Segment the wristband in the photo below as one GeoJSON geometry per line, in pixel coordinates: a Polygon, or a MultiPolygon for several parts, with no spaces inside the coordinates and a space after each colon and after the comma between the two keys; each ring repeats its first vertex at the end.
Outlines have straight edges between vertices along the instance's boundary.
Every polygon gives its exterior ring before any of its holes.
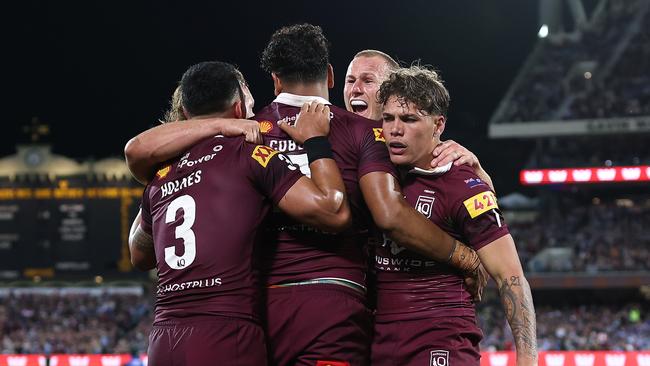
{"type": "Polygon", "coordinates": [[[453,249],[449,259],[448,258],[447,264],[459,270],[462,274],[467,275],[473,276],[474,273],[476,273],[477,269],[481,263],[479,258],[476,252],[471,248],[459,242],[455,241],[453,249]]]}
{"type": "Polygon", "coordinates": [[[325,158],[333,158],[333,154],[330,143],[326,136],[316,136],[309,139],[305,141],[303,145],[307,152],[308,160],[309,164],[317,160],[325,158]]]}
{"type": "Polygon", "coordinates": [[[458,241],[456,240],[454,240],[453,248],[452,249],[449,254],[448,258],[446,259],[444,263],[450,263],[452,259],[454,254],[456,251],[458,245],[458,241]]]}

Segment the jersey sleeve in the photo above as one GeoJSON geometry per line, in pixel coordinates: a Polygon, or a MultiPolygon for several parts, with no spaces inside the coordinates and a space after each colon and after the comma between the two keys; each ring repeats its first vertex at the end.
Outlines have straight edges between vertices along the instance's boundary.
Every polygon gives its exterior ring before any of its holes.
{"type": "Polygon", "coordinates": [[[454,222],[462,236],[473,249],[477,250],[509,233],[507,226],[498,205],[495,193],[491,190],[489,186],[478,177],[469,166],[461,166],[451,171],[451,178],[444,183],[447,188],[446,197],[451,208],[454,222]]]}
{"type": "Polygon", "coordinates": [[[141,209],[141,221],[140,226],[147,234],[152,235],[152,225],[151,208],[149,195],[150,191],[150,186],[148,185],[144,190],[142,198],[141,209]]]}
{"type": "Polygon", "coordinates": [[[361,132],[359,148],[359,156],[358,177],[360,178],[369,173],[378,171],[385,172],[397,177],[396,169],[390,160],[388,150],[385,144],[385,140],[382,129],[378,123],[376,124],[365,123],[364,129],[360,129],[361,132]]]}
{"type": "Polygon", "coordinates": [[[244,150],[245,158],[250,166],[254,183],[261,193],[270,199],[273,203],[277,205],[287,192],[303,175],[297,165],[293,164],[287,156],[265,145],[257,145],[247,144],[244,150]]]}

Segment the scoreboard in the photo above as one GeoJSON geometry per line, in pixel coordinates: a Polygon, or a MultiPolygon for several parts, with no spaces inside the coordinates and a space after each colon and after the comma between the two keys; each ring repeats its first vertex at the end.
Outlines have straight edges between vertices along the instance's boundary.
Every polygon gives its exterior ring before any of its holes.
{"type": "Polygon", "coordinates": [[[87,179],[60,179],[53,182],[0,182],[0,280],[17,279],[36,276],[46,277],[65,276],[109,275],[131,272],[128,247],[128,236],[131,223],[139,208],[143,189],[128,180],[116,183],[92,181],[87,179]]]}

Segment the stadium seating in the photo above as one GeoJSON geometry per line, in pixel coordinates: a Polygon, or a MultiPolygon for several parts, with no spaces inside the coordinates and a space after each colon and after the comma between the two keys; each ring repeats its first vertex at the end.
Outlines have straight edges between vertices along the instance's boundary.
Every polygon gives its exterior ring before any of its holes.
{"type": "Polygon", "coordinates": [[[541,41],[530,57],[493,119],[495,123],[591,118],[605,118],[615,116],[634,116],[650,114],[648,74],[650,55],[647,39],[648,29],[650,25],[647,2],[641,1],[607,1],[605,10],[601,12],[579,32],[567,37],[550,37],[541,41]]]}
{"type": "Polygon", "coordinates": [[[139,294],[101,291],[97,292],[84,291],[56,290],[48,291],[20,293],[13,289],[0,295],[0,354],[55,354],[59,353],[82,354],[115,353],[132,353],[135,349],[141,353],[146,352],[148,336],[152,322],[152,307],[151,294],[146,292],[139,294]]]}
{"type": "MultiPolygon", "coordinates": [[[[43,289],[41,294],[21,294],[18,288],[0,295],[0,354],[112,354],[145,353],[151,324],[152,294],[150,289],[139,294],[101,291],[93,293],[86,291],[68,293],[56,290],[51,291],[43,289]]],[[[540,350],[650,350],[650,309],[648,305],[633,302],[617,305],[587,305],[537,306],[538,337],[540,350]]],[[[494,291],[489,291],[484,302],[478,306],[478,317],[485,336],[480,346],[483,351],[513,350],[512,338],[500,304],[494,291]]]]}
{"type": "MultiPolygon", "coordinates": [[[[647,314],[650,310],[647,304],[641,304],[632,302],[618,305],[586,305],[536,306],[538,346],[541,351],[550,350],[616,350],[623,351],[646,350],[650,349],[650,318],[647,314]]],[[[512,336],[500,304],[493,300],[479,306],[479,319],[485,336],[481,344],[482,351],[514,350],[512,336]]]]}
{"type": "Polygon", "coordinates": [[[648,197],[636,196],[634,200],[625,198],[608,201],[598,198],[589,201],[567,195],[558,199],[549,198],[544,201],[544,205],[536,211],[532,220],[510,222],[509,227],[518,247],[519,254],[526,270],[532,272],[583,272],[594,273],[610,271],[640,271],[647,270],[650,256],[650,201],[648,197]],[[567,254],[553,260],[541,260],[537,255],[551,248],[567,248],[567,254]]]}

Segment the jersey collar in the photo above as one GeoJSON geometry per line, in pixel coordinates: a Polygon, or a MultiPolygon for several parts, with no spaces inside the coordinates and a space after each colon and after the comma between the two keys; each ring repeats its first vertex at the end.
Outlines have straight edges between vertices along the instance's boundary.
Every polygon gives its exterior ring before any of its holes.
{"type": "Polygon", "coordinates": [[[278,95],[275,99],[274,102],[292,106],[297,107],[302,107],[304,103],[315,101],[319,103],[327,105],[331,105],[331,103],[325,99],[321,97],[317,96],[307,96],[299,95],[283,92],[278,95]]]}
{"type": "Polygon", "coordinates": [[[433,169],[427,170],[416,167],[413,168],[407,173],[412,174],[430,176],[439,176],[451,170],[452,165],[453,163],[451,162],[441,167],[437,167],[433,169]]]}

